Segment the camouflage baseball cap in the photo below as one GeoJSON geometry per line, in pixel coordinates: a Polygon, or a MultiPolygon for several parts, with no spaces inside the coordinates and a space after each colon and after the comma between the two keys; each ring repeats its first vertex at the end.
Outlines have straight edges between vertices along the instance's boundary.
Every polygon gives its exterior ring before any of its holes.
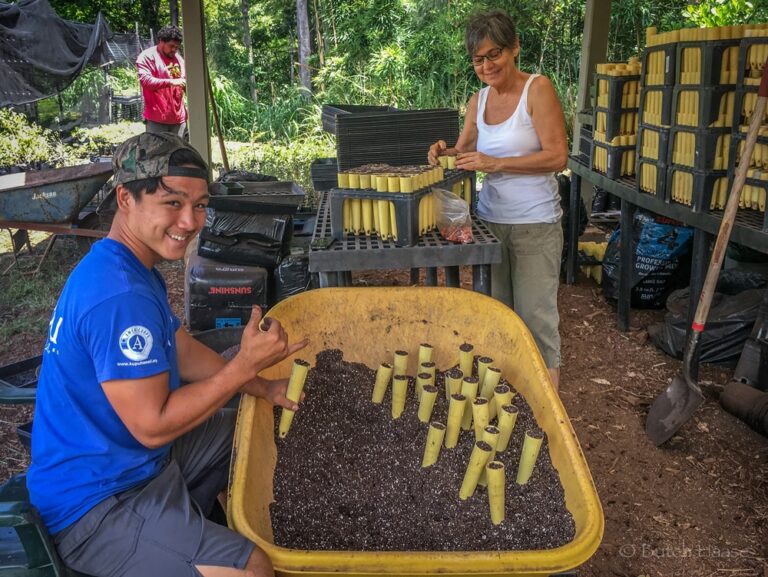
{"type": "Polygon", "coordinates": [[[142,133],[127,140],[118,147],[113,157],[113,185],[123,184],[134,181],[149,178],[167,176],[183,176],[203,179],[208,181],[209,177],[206,163],[197,151],[186,142],[174,134],[166,133],[142,133]],[[181,166],[170,166],[170,158],[176,151],[186,149],[194,154],[205,169],[181,166]]]}

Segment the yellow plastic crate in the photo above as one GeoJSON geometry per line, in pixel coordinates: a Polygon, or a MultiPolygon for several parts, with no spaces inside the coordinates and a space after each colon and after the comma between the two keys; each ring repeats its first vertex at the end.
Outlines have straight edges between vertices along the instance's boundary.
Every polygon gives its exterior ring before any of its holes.
{"type": "MultiPolygon", "coordinates": [[[[298,294],[278,304],[269,314],[280,321],[294,340],[306,335],[312,340],[309,346],[297,354],[314,365],[316,354],[327,348],[341,348],[347,362],[361,362],[372,368],[407,345],[414,356],[421,342],[430,342],[434,348],[434,360],[442,371],[457,362],[459,344],[471,341],[476,350],[492,355],[504,375],[527,400],[539,425],[547,434],[551,457],[564,489],[566,506],[575,519],[576,535],[571,542],[552,550],[453,552],[435,551],[419,552],[318,551],[296,550],[274,545],[269,509],[273,496],[273,479],[277,455],[272,407],[265,402],[245,395],[241,403],[236,433],[228,505],[229,525],[264,549],[273,562],[277,575],[319,576],[340,575],[348,576],[393,575],[412,576],[445,575],[500,576],[549,575],[582,565],[598,548],[604,531],[603,513],[588,467],[561,402],[551,384],[544,364],[529,330],[512,310],[488,296],[461,289],[434,287],[389,287],[385,288],[326,288],[298,294]]],[[[264,373],[267,378],[288,377],[292,359],[287,359],[264,373]]]]}

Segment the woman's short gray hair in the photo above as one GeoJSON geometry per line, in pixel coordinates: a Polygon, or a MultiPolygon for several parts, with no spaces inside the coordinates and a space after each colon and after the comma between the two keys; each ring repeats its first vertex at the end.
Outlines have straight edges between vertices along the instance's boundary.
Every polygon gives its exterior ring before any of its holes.
{"type": "Polygon", "coordinates": [[[506,12],[499,9],[476,13],[471,16],[466,26],[465,33],[465,45],[470,56],[474,55],[479,45],[487,38],[499,47],[514,48],[517,44],[516,26],[514,22],[506,12]]]}

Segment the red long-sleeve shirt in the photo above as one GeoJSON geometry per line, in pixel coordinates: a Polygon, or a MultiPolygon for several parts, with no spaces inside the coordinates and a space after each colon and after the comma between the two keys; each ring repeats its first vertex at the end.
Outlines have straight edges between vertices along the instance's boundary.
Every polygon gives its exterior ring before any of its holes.
{"type": "Polygon", "coordinates": [[[174,78],[186,78],[184,60],[178,53],[172,58],[167,58],[158,51],[157,47],[153,46],[143,51],[138,57],[136,63],[144,101],[144,119],[163,124],[179,124],[187,120],[187,112],[184,102],[184,87],[171,85],[170,80],[174,78]]]}

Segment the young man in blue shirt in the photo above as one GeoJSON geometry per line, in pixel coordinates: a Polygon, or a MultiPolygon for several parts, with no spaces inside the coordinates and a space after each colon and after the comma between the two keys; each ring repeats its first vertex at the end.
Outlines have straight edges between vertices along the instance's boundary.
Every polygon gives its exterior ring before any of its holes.
{"type": "Polygon", "coordinates": [[[261,311],[256,307],[242,337],[240,352],[229,362],[188,335],[170,308],[163,279],[154,267],[158,262],[183,258],[187,246],[203,226],[208,198],[208,167],[196,151],[175,135],[144,133],[123,143],[113,158],[117,211],[107,238],[97,243],[70,275],[51,318],[39,381],[33,432],[32,462],[27,479],[31,502],[38,508],[65,564],[78,571],[97,576],[193,576],[273,575],[269,557],[243,537],[206,519],[227,480],[236,411],[223,407],[237,392],[245,392],[295,410],[298,406],[285,398],[286,381],[266,381],[257,374],[305,346],[307,341],[291,343],[279,322],[273,321],[265,332],[258,329],[261,311]]]}

